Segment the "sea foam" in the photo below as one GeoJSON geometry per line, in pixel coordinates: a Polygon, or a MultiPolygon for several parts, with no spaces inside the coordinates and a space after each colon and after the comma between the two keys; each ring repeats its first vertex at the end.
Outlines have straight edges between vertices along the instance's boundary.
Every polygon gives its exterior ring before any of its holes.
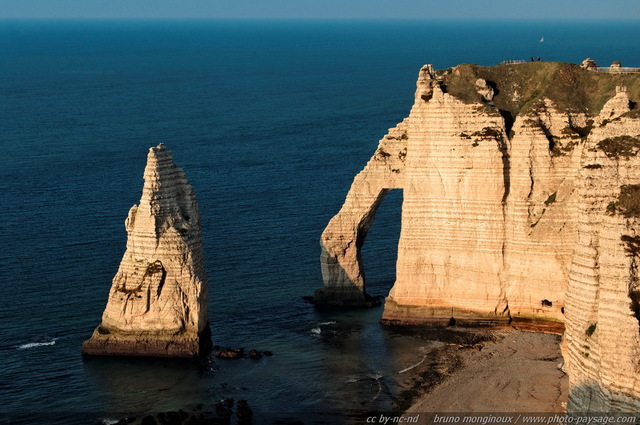
{"type": "Polygon", "coordinates": [[[48,342],[36,342],[24,344],[19,346],[17,349],[20,350],[28,349],[43,346],[50,346],[55,345],[56,341],[55,339],[48,342]]]}

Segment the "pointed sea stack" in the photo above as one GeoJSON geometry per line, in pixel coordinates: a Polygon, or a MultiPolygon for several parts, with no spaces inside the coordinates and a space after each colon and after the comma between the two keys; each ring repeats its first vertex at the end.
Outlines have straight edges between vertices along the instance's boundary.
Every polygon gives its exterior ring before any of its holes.
{"type": "Polygon", "coordinates": [[[109,355],[169,357],[194,357],[205,354],[211,349],[211,338],[207,314],[207,277],[204,269],[199,210],[193,189],[189,184],[183,171],[173,163],[171,152],[162,144],[150,149],[144,174],[144,185],[140,203],[132,207],[125,222],[128,237],[126,251],[114,278],[101,323],[82,347],[83,354],[92,355],[109,355]]]}

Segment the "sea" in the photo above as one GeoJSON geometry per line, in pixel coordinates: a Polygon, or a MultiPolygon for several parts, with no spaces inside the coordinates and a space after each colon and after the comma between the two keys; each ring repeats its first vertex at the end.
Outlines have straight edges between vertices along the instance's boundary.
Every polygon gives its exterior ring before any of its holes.
{"type": "MultiPolygon", "coordinates": [[[[463,62],[491,66],[503,61],[536,59],[579,63],[588,56],[604,67],[617,59],[625,66],[640,66],[640,26],[638,21],[433,21],[0,21],[0,423],[108,424],[126,416],[181,409],[211,409],[222,398],[245,399],[254,412],[254,425],[306,417],[306,423],[364,423],[366,415],[393,410],[405,369],[418,359],[423,342],[379,325],[382,308],[348,311],[319,311],[302,299],[322,286],[319,238],[324,227],[340,208],[354,176],[362,169],[387,131],[409,114],[419,68],[428,63],[441,70],[463,62]],[[273,356],[255,360],[176,360],[121,358],[82,358],[81,345],[99,323],[112,280],[125,249],[127,212],[140,198],[147,150],[164,142],[196,191],[200,208],[206,269],[209,281],[209,311],[214,345],[273,351],[273,356]]],[[[402,194],[395,189],[383,201],[362,251],[369,294],[386,296],[394,283],[402,194]]]]}

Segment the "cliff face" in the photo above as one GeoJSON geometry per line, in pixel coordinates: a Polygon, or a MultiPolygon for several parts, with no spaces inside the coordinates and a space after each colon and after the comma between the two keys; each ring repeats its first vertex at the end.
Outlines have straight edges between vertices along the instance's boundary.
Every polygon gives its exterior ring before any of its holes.
{"type": "MultiPolygon", "coordinates": [[[[576,223],[578,228],[570,270],[566,302],[566,334],[567,348],[564,352],[572,387],[568,408],[577,411],[640,411],[640,334],[639,330],[640,306],[638,270],[640,251],[640,130],[640,119],[624,116],[617,118],[618,112],[609,117],[609,108],[604,108],[598,119],[605,124],[593,129],[583,150],[581,167],[577,181],[578,214],[576,223]]],[[[621,112],[630,107],[625,93],[621,92],[606,105],[620,104],[617,110],[621,112]]]]}
{"type": "Polygon", "coordinates": [[[83,343],[83,352],[92,355],[136,355],[147,356],[192,357],[207,351],[211,343],[207,314],[207,279],[204,268],[199,211],[194,192],[187,180],[183,171],[173,163],[171,153],[162,144],[149,150],[144,176],[145,181],[140,203],[132,207],[125,222],[128,237],[126,250],[117,273],[114,278],[100,326],[95,330],[91,338],[83,343]]]}
{"type": "Polygon", "coordinates": [[[567,365],[572,385],[571,410],[585,410],[638,408],[640,355],[638,324],[633,308],[640,311],[637,266],[640,238],[636,233],[640,199],[640,158],[640,118],[629,97],[640,98],[640,76],[615,76],[583,70],[572,64],[528,63],[484,68],[465,64],[438,74],[428,65],[420,71],[413,107],[408,117],[382,139],[376,153],[354,181],[342,210],[332,219],[321,237],[324,286],[315,301],[336,304],[345,292],[352,305],[367,298],[359,251],[382,197],[389,189],[402,188],[404,197],[395,283],[386,301],[382,320],[389,323],[473,324],[510,325],[522,329],[561,332],[566,323],[567,365]],[[620,370],[625,371],[625,379],[615,381],[620,370]]]}

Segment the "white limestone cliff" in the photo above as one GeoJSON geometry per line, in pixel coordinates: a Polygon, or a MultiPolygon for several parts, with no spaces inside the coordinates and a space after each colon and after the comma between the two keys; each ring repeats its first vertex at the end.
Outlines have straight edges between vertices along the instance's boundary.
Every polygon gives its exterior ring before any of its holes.
{"type": "MultiPolygon", "coordinates": [[[[609,411],[640,412],[640,334],[639,327],[640,311],[638,285],[638,266],[640,262],[640,129],[640,118],[623,117],[593,129],[582,152],[582,165],[577,185],[578,212],[577,223],[577,236],[571,263],[566,302],[566,348],[564,354],[571,387],[568,410],[581,412],[605,412],[609,411]]],[[[629,99],[620,91],[610,102],[629,111],[629,99]]],[[[599,116],[601,122],[611,117],[608,103],[599,116]]]]}
{"type": "MultiPolygon", "coordinates": [[[[550,101],[541,101],[535,112],[517,118],[512,129],[515,134],[510,139],[503,115],[485,103],[493,99],[493,90],[484,79],[474,80],[479,102],[466,103],[443,91],[431,66],[427,65],[420,70],[413,107],[408,117],[383,138],[375,155],[356,178],[341,210],[323,232],[321,261],[325,286],[321,291],[339,299],[342,293],[335,288],[352,288],[351,294],[363,293],[365,288],[359,252],[378,205],[387,190],[403,188],[404,197],[395,284],[386,302],[384,320],[399,323],[428,322],[447,323],[451,320],[508,324],[519,319],[523,328],[536,319],[543,319],[536,325],[554,328],[561,322],[571,246],[564,203],[554,203],[557,197],[568,198],[572,190],[571,173],[580,157],[572,150],[557,156],[549,145],[550,133],[555,134],[559,149],[575,136],[561,133],[577,122],[585,126],[586,117],[558,113],[550,101]],[[519,279],[531,275],[541,279],[524,294],[519,279]],[[551,245],[563,247],[560,251],[543,249],[551,245]],[[380,150],[390,153],[381,161],[380,150]]],[[[325,298],[316,297],[316,302],[327,302],[325,298]]]]}
{"type": "Polygon", "coordinates": [[[193,189],[189,184],[183,171],[173,163],[171,152],[161,144],[156,147],[150,148],[144,173],[144,186],[139,204],[132,207],[125,222],[128,237],[126,250],[117,273],[114,278],[100,326],[95,330],[91,338],[83,343],[83,353],[93,355],[128,355],[178,357],[194,357],[208,351],[211,343],[207,312],[207,277],[204,269],[199,210],[193,189]]]}
{"type": "Polygon", "coordinates": [[[560,332],[566,327],[565,359],[571,387],[569,411],[640,411],[640,289],[638,270],[640,250],[640,117],[633,113],[626,87],[615,87],[612,77],[566,64],[512,64],[485,70],[464,66],[437,75],[429,65],[420,70],[414,104],[409,115],[383,139],[371,160],[355,180],[339,213],[332,219],[321,237],[324,288],[316,292],[316,302],[337,306],[348,287],[350,305],[366,302],[366,287],[359,252],[383,195],[390,189],[403,189],[402,221],[394,286],[386,299],[382,322],[394,324],[473,324],[514,327],[525,330],[560,332]],[[592,83],[597,79],[612,91],[597,93],[592,83]],[[596,110],[590,109],[605,94],[611,99],[596,110]],[[381,161],[380,151],[387,153],[381,161]]]}

